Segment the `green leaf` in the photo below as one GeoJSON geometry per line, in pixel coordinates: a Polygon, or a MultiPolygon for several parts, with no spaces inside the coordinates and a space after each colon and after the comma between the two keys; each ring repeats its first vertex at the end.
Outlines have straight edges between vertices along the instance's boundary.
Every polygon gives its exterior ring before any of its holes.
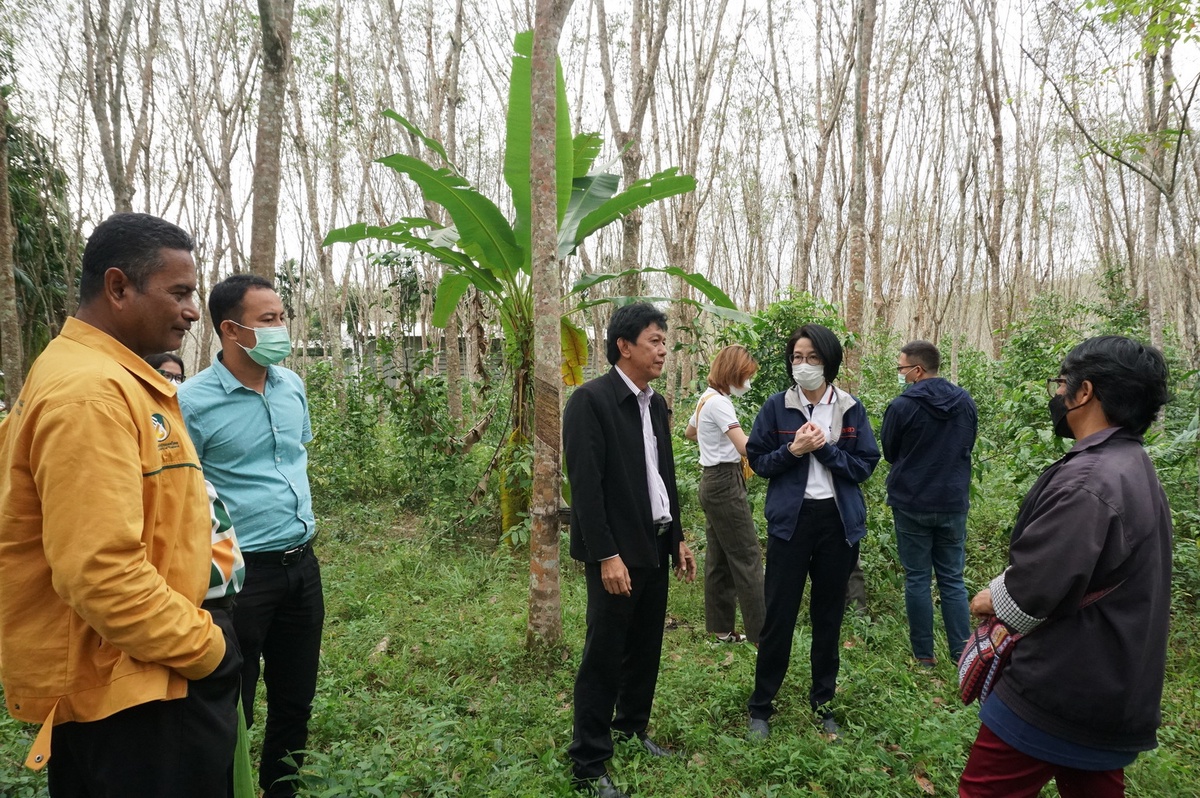
{"type": "Polygon", "coordinates": [[[441,328],[445,327],[463,295],[472,284],[472,280],[465,274],[450,273],[443,276],[438,285],[434,308],[431,319],[432,324],[441,328]]]}
{"type": "Polygon", "coordinates": [[[555,63],[556,85],[556,125],[555,158],[557,205],[556,223],[561,226],[573,193],[573,188],[575,157],[571,131],[569,109],[561,61],[556,57],[555,63]]]}
{"type": "Polygon", "coordinates": [[[560,260],[565,258],[574,252],[578,245],[576,235],[580,222],[614,195],[619,185],[619,176],[605,173],[597,175],[589,175],[575,179],[571,200],[566,213],[560,225],[558,237],[558,256],[560,260]]]}
{"type": "Polygon", "coordinates": [[[704,303],[684,298],[677,299],[657,297],[614,297],[581,303],[577,308],[588,307],[605,302],[614,302],[624,304],[635,301],[681,301],[696,306],[721,317],[747,323],[752,319],[751,315],[739,310],[731,298],[702,275],[673,266],[662,268],[646,268],[626,270],[618,273],[592,273],[581,276],[570,289],[568,296],[576,294],[601,283],[631,275],[642,275],[654,273],[663,273],[678,277],[704,295],[710,302],[704,303]]]}
{"type": "Polygon", "coordinates": [[[691,176],[677,174],[678,169],[673,167],[648,178],[640,180],[607,201],[581,221],[575,238],[577,245],[597,230],[637,209],[662,199],[695,190],[695,179],[691,176]]]}
{"type": "Polygon", "coordinates": [[[531,262],[531,230],[530,226],[531,188],[530,162],[532,129],[531,84],[531,54],[533,39],[533,31],[518,32],[514,40],[506,123],[506,135],[503,172],[505,181],[510,188],[515,214],[514,232],[516,240],[523,251],[527,262],[531,262]]]}
{"type": "MultiPolygon", "coordinates": [[[[531,268],[531,168],[530,164],[532,141],[531,55],[534,37],[532,30],[516,34],[514,41],[506,130],[504,177],[512,193],[516,218],[514,228],[516,238],[525,255],[523,269],[528,273],[531,268]]],[[[556,223],[561,224],[571,199],[575,156],[571,138],[569,110],[561,62],[555,58],[555,147],[556,223]]]]}
{"type": "Polygon", "coordinates": [[[454,170],[454,166],[450,161],[442,144],[436,140],[426,135],[414,124],[391,108],[382,111],[384,116],[398,122],[412,134],[422,141],[428,148],[439,155],[450,168],[454,170]]]}
{"type": "Polygon", "coordinates": [[[474,189],[462,178],[448,169],[438,169],[418,159],[402,154],[395,154],[378,160],[383,164],[409,176],[420,187],[425,198],[442,206],[451,217],[459,232],[459,247],[480,265],[499,277],[509,276],[521,270],[524,257],[511,227],[496,205],[474,189]]]}
{"type": "Polygon", "coordinates": [[[573,141],[574,157],[573,178],[578,179],[588,175],[596,158],[601,150],[602,139],[599,133],[592,132],[577,134],[573,141]]]}

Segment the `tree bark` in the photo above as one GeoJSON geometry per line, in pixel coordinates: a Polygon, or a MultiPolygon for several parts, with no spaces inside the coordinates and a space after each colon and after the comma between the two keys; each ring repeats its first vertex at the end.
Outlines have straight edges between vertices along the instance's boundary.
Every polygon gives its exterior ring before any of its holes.
{"type": "Polygon", "coordinates": [[[4,382],[3,398],[10,407],[20,392],[24,377],[24,358],[16,295],[15,276],[15,253],[14,249],[16,233],[10,202],[8,171],[8,106],[4,93],[0,90],[0,366],[3,370],[4,382]]]}
{"type": "Polygon", "coordinates": [[[534,296],[534,471],[531,503],[530,584],[527,647],[555,646],[562,637],[558,516],[561,476],[561,417],[560,413],[561,359],[560,326],[562,307],[560,266],[557,255],[556,118],[557,47],[571,0],[536,0],[535,35],[531,56],[532,127],[530,172],[531,178],[532,277],[534,296]]]}
{"type": "MultiPolygon", "coordinates": [[[[457,127],[458,83],[463,37],[463,19],[464,15],[463,0],[457,0],[455,7],[454,28],[450,38],[449,49],[446,59],[448,68],[444,80],[440,98],[445,110],[445,127],[442,139],[450,162],[455,164],[457,152],[457,127]]],[[[445,328],[448,408],[451,419],[456,426],[456,430],[462,426],[464,416],[462,399],[460,343],[462,326],[457,309],[450,317],[445,328]]]]}
{"type": "Polygon", "coordinates": [[[124,125],[126,108],[130,99],[126,97],[125,72],[133,29],[135,0],[126,0],[114,30],[110,0],[100,0],[94,10],[89,0],[84,0],[83,29],[86,58],[87,91],[96,123],[102,157],[117,212],[131,212],[135,189],[133,178],[138,157],[147,146],[150,134],[149,116],[152,103],[154,76],[153,66],[161,28],[158,1],[148,6],[149,24],[146,44],[136,56],[141,56],[140,72],[141,92],[140,104],[127,154],[124,125]]]}
{"type": "MultiPolygon", "coordinates": [[[[604,83],[604,101],[616,145],[620,148],[624,185],[628,186],[639,179],[644,156],[641,148],[642,130],[654,90],[655,79],[667,26],[666,17],[670,2],[662,0],[652,4],[647,0],[637,0],[631,11],[631,40],[629,49],[631,90],[631,103],[628,128],[622,129],[617,109],[604,0],[595,0],[601,71],[604,83]]],[[[621,219],[622,235],[621,271],[639,267],[641,243],[642,211],[636,208],[621,219]]],[[[632,296],[642,293],[639,275],[630,275],[617,281],[619,295],[632,296]]]]}
{"type": "MultiPolygon", "coordinates": [[[[876,0],[860,0],[858,15],[858,52],[855,69],[856,83],[851,188],[849,211],[849,254],[850,266],[849,283],[847,287],[846,321],[848,332],[862,337],[864,321],[864,297],[866,278],[866,231],[865,227],[867,158],[866,147],[871,61],[876,15],[876,0]]],[[[856,346],[847,352],[847,364],[852,382],[857,380],[859,352],[856,346]]]]}
{"type": "Polygon", "coordinates": [[[281,177],[281,148],[289,71],[291,66],[291,42],[294,0],[258,0],[262,41],[262,64],[259,107],[255,148],[250,256],[250,268],[252,273],[274,281],[281,177]]]}

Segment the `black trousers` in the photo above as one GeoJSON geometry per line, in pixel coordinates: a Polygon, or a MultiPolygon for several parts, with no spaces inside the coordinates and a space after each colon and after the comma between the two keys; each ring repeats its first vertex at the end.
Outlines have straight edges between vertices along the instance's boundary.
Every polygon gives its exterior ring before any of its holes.
{"type": "Polygon", "coordinates": [[[843,524],[834,499],[804,501],[793,538],[787,542],[771,535],[768,540],[764,586],[766,613],[756,665],[755,687],[748,705],[750,717],[768,719],[774,712],[773,701],[787,672],[794,633],[806,580],[811,578],[810,613],[812,636],[810,655],[812,684],[809,695],[810,704],[814,710],[833,699],[840,662],[840,631],[844,613],[847,583],[851,569],[858,558],[859,545],[847,546],[843,524]]]}
{"type": "Polygon", "coordinates": [[[581,661],[574,688],[574,738],[568,750],[576,779],[594,779],[606,774],[605,763],[613,754],[613,731],[624,737],[645,736],[655,692],[663,638],[669,580],[669,538],[662,535],[660,542],[660,567],[629,569],[632,585],[631,597],[608,594],[601,580],[600,563],[587,563],[584,568],[587,591],[587,629],[581,661]]]}
{"type": "Polygon", "coordinates": [[[295,795],[295,781],[275,782],[281,777],[295,773],[297,769],[283,762],[283,758],[292,755],[298,766],[303,758],[294,753],[307,747],[308,726],[315,694],[321,637],[325,612],[319,562],[310,548],[298,562],[284,566],[278,559],[245,552],[246,566],[243,590],[238,594],[232,616],[245,659],[242,677],[242,699],[247,726],[254,723],[254,699],[260,668],[266,688],[267,713],[258,782],[269,798],[295,795]]]}
{"type": "Polygon", "coordinates": [[[230,777],[237,734],[237,698],[243,659],[226,612],[217,609],[211,613],[225,633],[226,655],[213,673],[202,679],[190,681],[186,698],[141,704],[97,721],[64,723],[53,727],[51,744],[52,756],[48,764],[48,789],[52,798],[212,798],[225,795],[230,777]]]}

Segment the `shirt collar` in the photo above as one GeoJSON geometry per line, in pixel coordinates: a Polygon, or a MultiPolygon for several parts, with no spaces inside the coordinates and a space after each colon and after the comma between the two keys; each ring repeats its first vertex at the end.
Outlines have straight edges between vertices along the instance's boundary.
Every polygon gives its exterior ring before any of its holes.
{"type": "Polygon", "coordinates": [[[1076,441],[1067,454],[1074,454],[1087,449],[1103,444],[1111,438],[1120,435],[1123,437],[1132,437],[1140,440],[1140,436],[1136,436],[1132,433],[1122,427],[1116,426],[1112,426],[1096,432],[1082,439],[1076,441]]]}
{"type": "Polygon", "coordinates": [[[618,365],[614,365],[614,368],[632,393],[640,398],[644,394],[647,400],[654,394],[653,388],[648,385],[644,392],[639,388],[632,381],[621,369],[618,365]]]}
{"type": "Polygon", "coordinates": [[[148,388],[161,395],[173,397],[176,393],[176,385],[159,375],[156,370],[130,349],[107,333],[75,317],[68,317],[60,333],[64,338],[75,341],[112,359],[132,374],[146,383],[148,388]]]}
{"type": "MultiPolygon", "coordinates": [[[[802,392],[798,385],[793,385],[785,394],[785,406],[797,409],[806,409],[810,403],[808,398],[802,392]]],[[[820,405],[832,405],[836,399],[836,390],[832,384],[827,384],[827,389],[819,401],[813,404],[820,405]]]]}
{"type": "MultiPolygon", "coordinates": [[[[218,352],[216,359],[211,366],[227,395],[239,389],[252,390],[240,382],[224,364],[222,352],[218,352]]],[[[266,381],[273,384],[280,379],[274,366],[268,365],[266,381]]]]}

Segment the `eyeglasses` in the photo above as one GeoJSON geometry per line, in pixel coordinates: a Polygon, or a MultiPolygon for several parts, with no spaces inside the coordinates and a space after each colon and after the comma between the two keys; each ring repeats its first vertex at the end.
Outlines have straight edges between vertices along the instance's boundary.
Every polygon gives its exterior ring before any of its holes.
{"type": "Polygon", "coordinates": [[[1048,395],[1052,398],[1058,394],[1060,387],[1066,385],[1068,379],[1060,377],[1047,379],[1046,384],[1048,395]]]}
{"type": "Polygon", "coordinates": [[[183,375],[170,372],[164,370],[158,369],[157,372],[165,378],[173,383],[180,384],[184,381],[183,375]]]}
{"type": "Polygon", "coordinates": [[[792,357],[792,363],[795,365],[806,363],[813,366],[819,366],[823,365],[823,360],[818,354],[814,353],[804,356],[798,353],[794,353],[792,357]]]}
{"type": "Polygon", "coordinates": [[[911,364],[904,366],[897,366],[896,369],[897,373],[903,374],[907,374],[911,369],[917,368],[920,364],[911,364]]]}

